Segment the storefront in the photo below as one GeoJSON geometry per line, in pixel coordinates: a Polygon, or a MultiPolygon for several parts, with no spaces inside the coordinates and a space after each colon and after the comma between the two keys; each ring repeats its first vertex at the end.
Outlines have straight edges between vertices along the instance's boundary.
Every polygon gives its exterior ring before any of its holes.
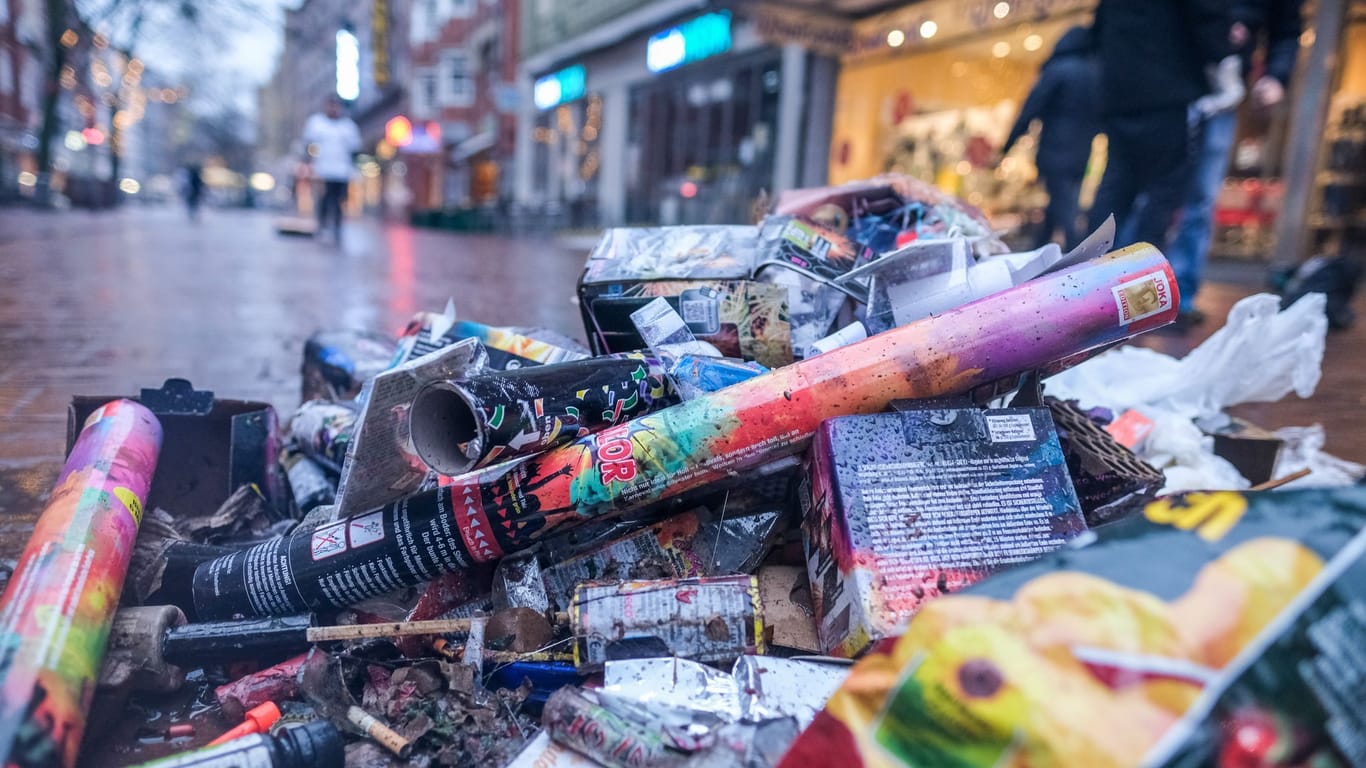
{"type": "MultiPolygon", "coordinates": [[[[996,157],[1041,67],[1064,32],[1075,25],[1090,23],[1094,1],[1024,2],[943,0],[916,4],[855,23],[852,50],[843,62],[838,81],[829,170],[831,183],[845,182],[887,172],[906,173],[929,181],[985,210],[996,225],[1015,234],[1023,244],[1033,239],[1047,201],[1034,164],[1034,135],[1023,137],[1005,158],[996,157]]],[[[1082,202],[1087,205],[1104,169],[1105,143],[1103,137],[1094,144],[1082,202]]]]}
{"type": "Polygon", "coordinates": [[[632,222],[657,221],[665,225],[729,222],[746,216],[764,188],[771,186],[782,74],[779,51],[767,49],[713,63],[709,62],[634,88],[630,96],[630,129],[627,146],[627,221],[632,222]]]}
{"type": "Polygon", "coordinates": [[[550,215],[571,226],[587,226],[596,222],[599,174],[601,162],[599,147],[602,130],[602,98],[598,93],[586,93],[586,70],[583,64],[575,64],[537,78],[533,90],[533,99],[538,110],[532,135],[534,146],[531,163],[534,181],[545,193],[550,215]]]}
{"type": "Polygon", "coordinates": [[[1308,224],[1310,235],[1308,255],[1329,254],[1347,255],[1357,259],[1366,258],[1366,2],[1357,0],[1348,4],[1336,71],[1332,73],[1326,130],[1317,165],[1308,224]]]}
{"type": "Polygon", "coordinates": [[[520,199],[573,227],[652,222],[662,224],[742,223],[763,194],[799,185],[824,182],[833,77],[812,77],[835,69],[833,61],[793,46],[772,45],[759,37],[752,22],[739,12],[724,9],[672,18],[637,30],[616,44],[556,59],[554,69],[530,70],[535,111],[525,118],[524,146],[532,160],[518,186],[520,199]],[[814,175],[808,157],[821,160],[814,175]],[[810,108],[826,122],[803,113],[810,108]]]}

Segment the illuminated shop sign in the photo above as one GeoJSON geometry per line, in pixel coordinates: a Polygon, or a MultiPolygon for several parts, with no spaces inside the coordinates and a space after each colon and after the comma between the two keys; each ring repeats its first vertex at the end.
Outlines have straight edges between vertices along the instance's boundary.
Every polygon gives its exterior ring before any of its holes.
{"type": "Polygon", "coordinates": [[[336,34],[336,95],[344,101],[355,101],[359,96],[360,77],[359,68],[360,55],[358,39],[354,33],[347,29],[339,29],[336,34]]]}
{"type": "Polygon", "coordinates": [[[535,106],[543,110],[584,97],[586,74],[584,65],[573,65],[537,79],[534,84],[533,99],[535,106]]]}
{"type": "Polygon", "coordinates": [[[731,16],[729,11],[719,11],[698,17],[655,34],[647,41],[647,68],[654,73],[663,72],[685,64],[705,59],[729,51],[731,47],[731,16]]]}

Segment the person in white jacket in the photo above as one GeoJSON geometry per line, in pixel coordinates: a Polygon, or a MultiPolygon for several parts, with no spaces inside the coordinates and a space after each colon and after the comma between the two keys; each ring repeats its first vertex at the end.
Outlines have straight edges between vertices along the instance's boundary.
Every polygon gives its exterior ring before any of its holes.
{"type": "Polygon", "coordinates": [[[342,209],[354,168],[353,157],[361,148],[361,138],[356,123],[344,115],[342,102],[333,95],[326,100],[324,112],[313,115],[306,121],[303,138],[308,147],[313,174],[324,182],[324,192],[317,206],[318,235],[326,233],[330,220],[334,237],[339,243],[341,235],[342,209]]]}

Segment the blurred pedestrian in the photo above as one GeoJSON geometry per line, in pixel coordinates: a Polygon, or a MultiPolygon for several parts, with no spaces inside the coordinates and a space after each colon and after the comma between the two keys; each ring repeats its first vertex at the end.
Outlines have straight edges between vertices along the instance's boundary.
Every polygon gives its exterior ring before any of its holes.
{"type": "Polygon", "coordinates": [[[1242,93],[1244,80],[1252,73],[1254,52],[1264,38],[1265,43],[1263,71],[1251,87],[1252,104],[1258,108],[1269,108],[1281,103],[1295,63],[1301,31],[1301,0],[1235,0],[1232,4],[1232,22],[1228,41],[1236,55],[1221,65],[1221,79],[1226,83],[1214,93],[1197,101],[1197,110],[1203,119],[1202,136],[1177,230],[1167,254],[1177,278],[1181,297],[1181,323],[1188,326],[1200,323],[1204,316],[1194,304],[1212,239],[1214,206],[1224,181],[1237,129],[1238,106],[1241,100],[1219,99],[1216,94],[1242,93]]]}
{"type": "Polygon", "coordinates": [[[330,221],[335,242],[341,243],[342,210],[354,168],[354,155],[361,150],[361,138],[356,123],[344,115],[342,101],[334,95],[325,101],[324,112],[312,115],[306,123],[303,138],[312,161],[313,175],[323,181],[324,189],[322,200],[317,204],[318,232],[320,236],[326,232],[330,221]]]}
{"type": "Polygon", "coordinates": [[[1191,118],[1192,105],[1210,90],[1205,67],[1215,66],[1231,52],[1228,36],[1232,23],[1228,0],[1100,0],[1093,29],[1101,75],[1101,103],[1109,150],[1106,170],[1090,212],[1090,227],[1093,231],[1113,212],[1121,237],[1117,247],[1143,240],[1165,250],[1173,217],[1184,200],[1190,174],[1193,141],[1198,137],[1198,121],[1191,118]],[[1146,200],[1140,212],[1134,209],[1140,195],[1146,200]]]}
{"type": "Polygon", "coordinates": [[[1077,222],[1080,192],[1094,137],[1101,131],[1099,70],[1094,57],[1094,49],[1090,28],[1076,26],[1064,33],[1040,71],[1037,81],[1026,99],[1001,151],[1003,157],[1029,129],[1035,120],[1042,123],[1036,158],[1036,164],[1049,198],[1038,246],[1051,242],[1056,231],[1061,228],[1066,247],[1070,249],[1080,241],[1077,222]]]}
{"type": "Polygon", "coordinates": [[[202,198],[204,185],[201,168],[197,163],[184,166],[183,193],[189,218],[197,221],[200,203],[202,198]]]}

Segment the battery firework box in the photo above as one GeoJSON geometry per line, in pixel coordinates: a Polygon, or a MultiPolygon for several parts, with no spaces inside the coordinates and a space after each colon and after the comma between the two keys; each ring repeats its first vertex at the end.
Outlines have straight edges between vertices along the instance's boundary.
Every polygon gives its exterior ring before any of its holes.
{"type": "Polygon", "coordinates": [[[634,351],[646,346],[629,315],[658,297],[663,297],[682,317],[695,337],[713,345],[725,356],[757,361],[771,368],[792,363],[791,331],[787,315],[788,288],[752,280],[758,242],[758,229],[750,226],[692,226],[680,227],[609,229],[590,255],[577,289],[587,337],[595,354],[634,351]]]}
{"type": "MultiPolygon", "coordinates": [[[[185,379],[167,379],[160,389],[142,388],[140,396],[132,399],[154,412],[163,429],[162,452],[144,508],[163,508],[177,515],[192,516],[211,514],[241,486],[255,484],[281,520],[287,515],[290,502],[283,472],[277,460],[279,443],[278,420],[273,407],[267,403],[216,398],[212,391],[198,391],[185,379]]],[[[74,396],[68,407],[66,452],[70,452],[88,415],[116,396],[74,396]]]]}
{"type": "Polygon", "coordinates": [[[972,408],[943,408],[831,419],[820,426],[807,459],[808,474],[802,490],[804,545],[821,648],[832,655],[855,657],[916,612],[925,601],[958,590],[1007,565],[1033,560],[1087,529],[1047,408],[1016,408],[982,411],[972,408]]]}

